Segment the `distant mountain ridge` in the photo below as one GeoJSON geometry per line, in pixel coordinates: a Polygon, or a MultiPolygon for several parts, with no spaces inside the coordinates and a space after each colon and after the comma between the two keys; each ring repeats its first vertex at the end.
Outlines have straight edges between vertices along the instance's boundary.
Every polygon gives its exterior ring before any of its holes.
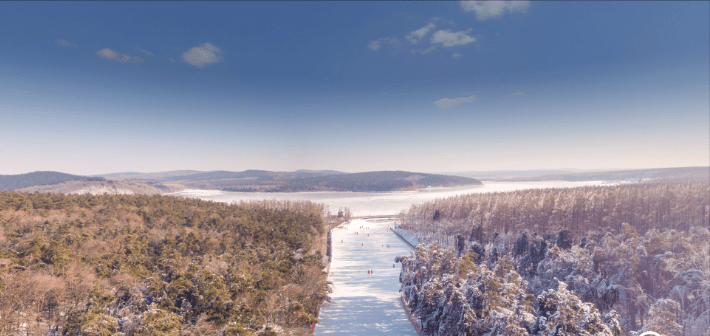
{"type": "Polygon", "coordinates": [[[161,182],[176,181],[198,181],[224,179],[233,179],[256,178],[267,179],[271,177],[277,177],[283,179],[291,179],[314,176],[327,175],[347,174],[348,173],[332,170],[302,170],[304,169],[293,172],[279,172],[262,170],[228,171],[221,170],[215,171],[206,171],[180,170],[148,173],[130,172],[103,174],[95,175],[102,177],[123,180],[128,179],[149,180],[161,182]]]}
{"type": "Polygon", "coordinates": [[[467,185],[483,185],[480,181],[476,179],[467,177],[420,173],[401,171],[377,171],[373,172],[353,173],[341,175],[326,175],[302,178],[294,180],[292,184],[280,187],[278,191],[308,191],[317,190],[340,191],[391,191],[430,186],[435,187],[443,187],[467,185]]]}
{"type": "Polygon", "coordinates": [[[75,175],[51,171],[38,171],[24,174],[10,175],[0,175],[0,191],[5,191],[43,185],[52,185],[70,181],[104,181],[105,179],[101,177],[91,177],[75,175]]]}
{"type": "MultiPolygon", "coordinates": [[[[98,193],[151,194],[168,193],[186,189],[197,189],[254,192],[350,191],[359,192],[377,192],[407,190],[413,190],[426,187],[447,187],[482,184],[480,180],[472,177],[399,171],[382,171],[355,173],[349,173],[331,170],[299,170],[291,172],[280,172],[261,170],[247,170],[239,172],[227,171],[207,171],[179,170],[173,171],[147,173],[129,172],[106,174],[91,177],[48,171],[43,171],[14,175],[0,175],[0,191],[12,190],[69,193],[98,193]]],[[[529,176],[508,177],[517,171],[499,171],[499,178],[490,178],[494,181],[522,182],[560,180],[565,181],[624,181],[635,182],[680,179],[710,182],[710,167],[681,167],[650,169],[562,173],[537,176],[529,176]]],[[[518,171],[518,173],[531,174],[537,171],[518,171]]]]}
{"type": "Polygon", "coordinates": [[[590,181],[601,180],[608,181],[619,180],[637,182],[647,180],[680,179],[697,180],[706,181],[710,180],[710,167],[679,167],[675,168],[665,168],[609,171],[583,172],[560,174],[555,174],[532,177],[528,176],[519,177],[504,179],[496,179],[502,181],[520,182],[560,180],[565,181],[590,181]]]}
{"type": "Polygon", "coordinates": [[[158,172],[150,173],[131,172],[127,172],[104,174],[99,174],[94,176],[98,176],[111,179],[125,180],[126,179],[151,180],[160,181],[170,177],[181,176],[186,176],[194,174],[202,173],[201,171],[187,170],[177,170],[175,171],[158,172]]]}
{"type": "Polygon", "coordinates": [[[153,194],[174,192],[188,188],[197,189],[251,192],[257,191],[264,192],[338,191],[377,192],[408,190],[427,187],[444,187],[482,184],[479,180],[467,177],[400,171],[383,171],[356,173],[348,173],[331,170],[299,170],[291,172],[279,172],[260,170],[247,170],[239,172],[227,171],[201,171],[183,170],[151,173],[128,172],[107,174],[91,177],[54,172],[38,172],[16,175],[0,175],[0,190],[16,190],[28,192],[87,193],[100,194],[104,193],[115,194],[153,194]]]}
{"type": "Polygon", "coordinates": [[[205,172],[191,171],[174,171],[155,173],[123,173],[100,175],[106,177],[135,179],[140,178],[160,183],[179,183],[188,188],[251,192],[255,191],[268,192],[327,191],[392,191],[431,186],[435,187],[469,185],[480,185],[481,181],[471,178],[465,177],[398,171],[388,171],[357,173],[349,173],[331,170],[299,170],[292,172],[280,172],[261,170],[246,170],[240,172],[228,171],[209,171],[205,172]]]}

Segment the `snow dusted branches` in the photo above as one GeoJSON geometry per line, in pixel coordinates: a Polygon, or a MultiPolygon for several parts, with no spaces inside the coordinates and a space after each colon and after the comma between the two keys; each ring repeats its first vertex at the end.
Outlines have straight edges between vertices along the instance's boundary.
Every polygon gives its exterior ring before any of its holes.
{"type": "Polygon", "coordinates": [[[619,336],[618,314],[612,311],[603,318],[593,304],[584,302],[573,292],[567,290],[565,284],[560,281],[557,290],[547,290],[539,298],[527,293],[527,282],[514,269],[513,259],[505,254],[491,269],[485,264],[477,266],[473,262],[477,255],[470,250],[458,259],[454,250],[441,247],[435,244],[428,246],[418,245],[415,255],[407,257],[400,256],[395,260],[403,264],[401,276],[403,296],[414,315],[419,317],[425,333],[445,335],[547,335],[556,330],[561,330],[570,335],[588,335],[619,336]],[[541,307],[536,311],[535,306],[541,307]]]}

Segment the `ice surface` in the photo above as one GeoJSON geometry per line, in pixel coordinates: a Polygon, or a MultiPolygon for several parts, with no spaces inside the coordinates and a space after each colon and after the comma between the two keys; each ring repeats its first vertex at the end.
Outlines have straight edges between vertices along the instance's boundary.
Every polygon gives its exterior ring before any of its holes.
{"type": "Polygon", "coordinates": [[[594,185],[604,185],[617,184],[600,181],[582,181],[578,182],[558,181],[530,182],[494,182],[484,181],[484,186],[474,186],[447,188],[429,188],[416,192],[318,192],[280,193],[250,192],[232,192],[209,190],[189,190],[170,194],[172,195],[231,203],[242,201],[271,199],[282,200],[308,200],[318,203],[325,203],[334,214],[340,207],[349,207],[354,216],[382,215],[395,215],[410,208],[412,204],[419,204],[439,198],[474,193],[501,192],[528,189],[549,188],[565,188],[594,185]]]}
{"type": "Polygon", "coordinates": [[[394,260],[397,255],[409,255],[412,249],[388,229],[392,222],[380,220],[353,220],[332,230],[333,254],[328,280],[334,284],[330,303],[323,303],[315,330],[316,335],[332,334],[341,335],[417,335],[409,321],[400,301],[399,284],[400,264],[395,264],[394,260]],[[368,274],[367,270],[374,270],[374,274],[368,274]]]}

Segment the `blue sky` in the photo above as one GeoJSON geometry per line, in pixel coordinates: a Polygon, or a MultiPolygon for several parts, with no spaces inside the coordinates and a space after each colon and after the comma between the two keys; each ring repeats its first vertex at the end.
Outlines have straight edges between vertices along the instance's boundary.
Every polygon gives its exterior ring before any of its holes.
{"type": "Polygon", "coordinates": [[[55,2],[0,2],[0,175],[49,170],[86,174],[133,171],[261,169],[283,171],[302,169],[332,169],[344,171],[401,170],[432,172],[509,169],[622,169],[708,165],[710,158],[710,69],[709,2],[321,2],[55,2]]]}

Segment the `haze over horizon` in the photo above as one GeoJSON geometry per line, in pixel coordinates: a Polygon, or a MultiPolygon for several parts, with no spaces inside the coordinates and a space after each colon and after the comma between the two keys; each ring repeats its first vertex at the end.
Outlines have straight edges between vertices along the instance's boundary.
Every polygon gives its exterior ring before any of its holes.
{"type": "Polygon", "coordinates": [[[52,170],[81,175],[182,170],[248,170],[292,171],[302,169],[354,172],[393,170],[424,172],[560,169],[596,170],[707,166],[710,162],[710,27],[709,2],[163,2],[0,2],[0,40],[4,41],[0,66],[0,175],[52,170]]]}

